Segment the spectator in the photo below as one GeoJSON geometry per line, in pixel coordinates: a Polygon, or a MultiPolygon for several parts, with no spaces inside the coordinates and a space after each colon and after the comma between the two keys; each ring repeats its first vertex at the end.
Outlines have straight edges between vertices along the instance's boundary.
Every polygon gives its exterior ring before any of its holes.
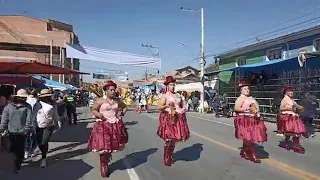
{"type": "Polygon", "coordinates": [[[32,109],[30,105],[26,102],[28,95],[26,89],[20,89],[14,97],[12,102],[8,103],[5,107],[3,111],[0,126],[0,133],[4,133],[8,132],[11,144],[11,148],[10,148],[13,153],[15,157],[14,162],[14,172],[19,173],[21,169],[21,165],[23,161],[24,157],[26,137],[27,133],[28,134],[33,130],[33,126],[31,117],[32,109]]]}

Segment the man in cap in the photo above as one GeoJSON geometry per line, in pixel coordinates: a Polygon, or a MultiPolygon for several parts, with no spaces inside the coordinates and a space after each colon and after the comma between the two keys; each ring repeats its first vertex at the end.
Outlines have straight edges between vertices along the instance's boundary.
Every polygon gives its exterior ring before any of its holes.
{"type": "Polygon", "coordinates": [[[14,162],[14,170],[16,173],[20,172],[22,162],[24,158],[26,136],[32,131],[35,126],[34,122],[32,119],[32,107],[26,102],[28,95],[27,90],[23,89],[18,90],[16,95],[14,95],[12,99],[13,101],[7,104],[3,110],[1,119],[0,128],[0,132],[2,136],[8,133],[11,144],[11,152],[13,152],[15,157],[14,162]]]}

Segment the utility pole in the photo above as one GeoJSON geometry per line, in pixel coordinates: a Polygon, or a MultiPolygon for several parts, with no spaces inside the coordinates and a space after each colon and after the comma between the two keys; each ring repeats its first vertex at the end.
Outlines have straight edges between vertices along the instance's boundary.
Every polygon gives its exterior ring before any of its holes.
{"type": "MultiPolygon", "coordinates": [[[[50,65],[53,65],[53,51],[52,53],[53,49],[53,40],[51,37],[50,42],[50,65]]],[[[53,80],[53,77],[51,73],[50,76],[50,80],[53,80]]]]}
{"type": "MultiPolygon", "coordinates": [[[[201,51],[200,71],[200,78],[202,86],[201,89],[200,101],[200,105],[199,112],[202,113],[204,112],[204,70],[205,64],[204,47],[204,9],[202,8],[200,9],[201,17],[201,41],[200,45],[201,51]]],[[[186,9],[182,7],[181,6],[181,10],[192,12],[197,12],[200,10],[194,9],[186,9]]]]}
{"type": "MultiPolygon", "coordinates": [[[[159,51],[160,48],[156,46],[151,45],[141,44],[142,47],[148,48],[148,49],[154,58],[155,57],[160,58],[160,49],[159,51]],[[156,49],[157,50],[156,53],[152,53],[154,52],[150,49],[156,49]]],[[[147,80],[147,68],[146,70],[146,82],[147,80]]],[[[157,75],[159,76],[159,68],[157,71],[157,75]]]]}

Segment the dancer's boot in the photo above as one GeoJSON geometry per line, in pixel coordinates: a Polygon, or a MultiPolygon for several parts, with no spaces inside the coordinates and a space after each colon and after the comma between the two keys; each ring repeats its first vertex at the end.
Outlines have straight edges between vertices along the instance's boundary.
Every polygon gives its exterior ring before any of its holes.
{"type": "Polygon", "coordinates": [[[110,162],[111,158],[112,157],[110,153],[105,153],[107,154],[100,154],[100,169],[101,175],[103,178],[107,178],[109,176],[108,169],[108,163],[110,162]]]}
{"type": "Polygon", "coordinates": [[[300,137],[293,137],[293,148],[294,152],[298,153],[303,154],[305,153],[305,149],[301,146],[300,141],[300,137]]]}
{"type": "Polygon", "coordinates": [[[250,151],[249,156],[251,161],[255,163],[261,163],[261,160],[257,157],[255,152],[254,149],[254,144],[252,143],[250,143],[249,148],[249,153],[250,151]]]}
{"type": "Polygon", "coordinates": [[[171,166],[172,162],[172,156],[171,152],[170,147],[171,142],[169,141],[165,141],[164,150],[164,164],[167,166],[171,166]]]}
{"type": "Polygon", "coordinates": [[[248,160],[249,160],[249,158],[248,151],[249,153],[248,143],[244,141],[243,140],[243,145],[240,152],[240,156],[245,159],[248,160]]]}

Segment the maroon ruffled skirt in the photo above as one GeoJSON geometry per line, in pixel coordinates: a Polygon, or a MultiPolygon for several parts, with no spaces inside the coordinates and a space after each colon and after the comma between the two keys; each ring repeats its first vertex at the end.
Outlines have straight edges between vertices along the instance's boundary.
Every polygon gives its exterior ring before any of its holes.
{"type": "Polygon", "coordinates": [[[93,151],[102,153],[105,152],[111,152],[120,151],[124,149],[125,145],[128,141],[128,134],[124,124],[122,120],[118,121],[120,122],[115,123],[111,123],[100,121],[96,122],[92,130],[91,135],[88,141],[88,148],[93,151]]]}
{"type": "Polygon", "coordinates": [[[177,114],[173,117],[172,117],[166,112],[161,112],[159,118],[159,126],[158,128],[157,135],[161,138],[165,140],[171,139],[177,141],[185,141],[189,139],[190,137],[190,133],[189,128],[187,122],[186,114],[185,113],[181,114],[177,114]]]}
{"type": "Polygon", "coordinates": [[[264,123],[260,118],[246,115],[237,115],[235,119],[234,118],[235,134],[235,138],[254,143],[261,143],[267,141],[267,131],[266,127],[264,123]]]}
{"type": "Polygon", "coordinates": [[[279,117],[278,127],[278,131],[279,133],[296,135],[300,135],[304,134],[306,130],[303,122],[300,118],[299,116],[290,114],[280,114],[279,117]]]}

